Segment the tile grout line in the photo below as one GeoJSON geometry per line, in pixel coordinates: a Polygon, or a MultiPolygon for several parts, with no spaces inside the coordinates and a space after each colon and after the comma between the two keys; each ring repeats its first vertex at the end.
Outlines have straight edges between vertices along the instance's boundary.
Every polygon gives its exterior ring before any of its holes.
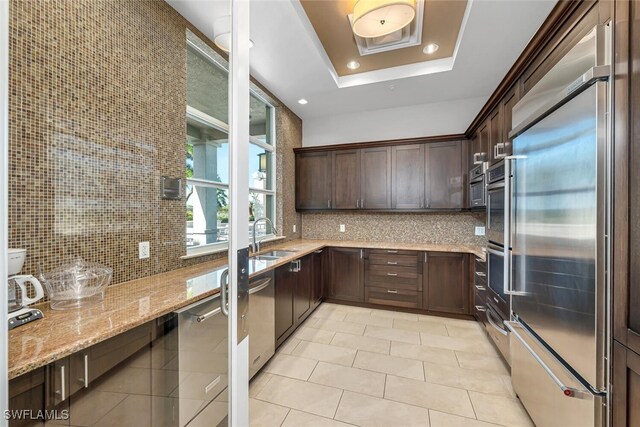
{"type": "Polygon", "coordinates": [[[334,421],[336,416],[340,405],[345,389],[341,390],[341,394],[337,405],[332,418],[334,421]]]}

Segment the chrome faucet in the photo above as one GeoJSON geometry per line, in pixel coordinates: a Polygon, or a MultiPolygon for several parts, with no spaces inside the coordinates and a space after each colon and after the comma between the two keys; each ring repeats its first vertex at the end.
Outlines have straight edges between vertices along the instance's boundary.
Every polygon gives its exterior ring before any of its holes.
{"type": "Polygon", "coordinates": [[[270,219],[266,217],[262,217],[255,220],[253,226],[252,242],[251,247],[251,252],[255,254],[256,253],[260,250],[260,242],[256,242],[256,227],[259,222],[264,220],[266,222],[270,225],[273,231],[274,235],[277,235],[277,231],[273,223],[270,219]]]}

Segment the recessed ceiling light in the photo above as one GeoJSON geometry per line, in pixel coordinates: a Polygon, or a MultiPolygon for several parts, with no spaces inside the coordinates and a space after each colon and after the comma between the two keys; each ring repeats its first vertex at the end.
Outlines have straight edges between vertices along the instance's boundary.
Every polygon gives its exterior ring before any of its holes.
{"type": "Polygon", "coordinates": [[[354,60],[351,61],[347,63],[347,67],[352,70],[355,70],[359,68],[360,67],[360,63],[354,60]]]}
{"type": "Polygon", "coordinates": [[[304,105],[308,103],[308,101],[306,99],[302,98],[303,99],[299,99],[298,102],[299,104],[304,105]]]}
{"type": "Polygon", "coordinates": [[[439,48],[439,45],[438,45],[434,43],[430,43],[426,45],[423,50],[423,53],[428,54],[432,54],[436,52],[439,48]]]}

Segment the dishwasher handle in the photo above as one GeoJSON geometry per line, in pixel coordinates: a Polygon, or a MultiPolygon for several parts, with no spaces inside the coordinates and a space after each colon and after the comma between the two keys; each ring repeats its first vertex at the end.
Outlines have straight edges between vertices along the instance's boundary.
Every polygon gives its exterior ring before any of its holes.
{"type": "Polygon", "coordinates": [[[212,317],[213,317],[221,312],[221,307],[218,307],[206,313],[201,315],[195,316],[195,320],[199,323],[201,323],[212,317]]]}
{"type": "Polygon", "coordinates": [[[250,288],[249,293],[250,295],[259,292],[263,290],[269,286],[272,280],[271,278],[266,278],[256,282],[260,284],[254,286],[254,287],[250,288]]]}

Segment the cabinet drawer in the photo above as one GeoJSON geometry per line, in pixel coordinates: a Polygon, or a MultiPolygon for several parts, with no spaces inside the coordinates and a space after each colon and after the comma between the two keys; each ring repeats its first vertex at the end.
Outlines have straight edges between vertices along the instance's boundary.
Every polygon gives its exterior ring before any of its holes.
{"type": "Polygon", "coordinates": [[[415,290],[413,291],[421,290],[421,285],[420,274],[418,274],[417,268],[403,267],[380,265],[368,265],[365,274],[365,287],[377,287],[381,286],[386,287],[397,287],[402,289],[415,290]]]}
{"type": "Polygon", "coordinates": [[[421,308],[422,304],[422,292],[388,287],[367,287],[365,290],[365,302],[375,304],[385,305],[409,308],[421,308]]]}
{"type": "Polygon", "coordinates": [[[418,263],[418,255],[412,255],[386,254],[372,253],[368,255],[368,260],[370,264],[375,265],[405,266],[406,267],[417,267],[418,263]]]}
{"type": "Polygon", "coordinates": [[[400,255],[413,256],[417,257],[419,252],[415,251],[404,250],[382,249],[368,249],[366,253],[370,256],[375,254],[388,255],[400,255]]]}
{"type": "Polygon", "coordinates": [[[481,259],[476,256],[474,258],[474,263],[475,271],[477,272],[481,272],[486,273],[487,271],[487,265],[486,261],[482,261],[481,259]]]}

